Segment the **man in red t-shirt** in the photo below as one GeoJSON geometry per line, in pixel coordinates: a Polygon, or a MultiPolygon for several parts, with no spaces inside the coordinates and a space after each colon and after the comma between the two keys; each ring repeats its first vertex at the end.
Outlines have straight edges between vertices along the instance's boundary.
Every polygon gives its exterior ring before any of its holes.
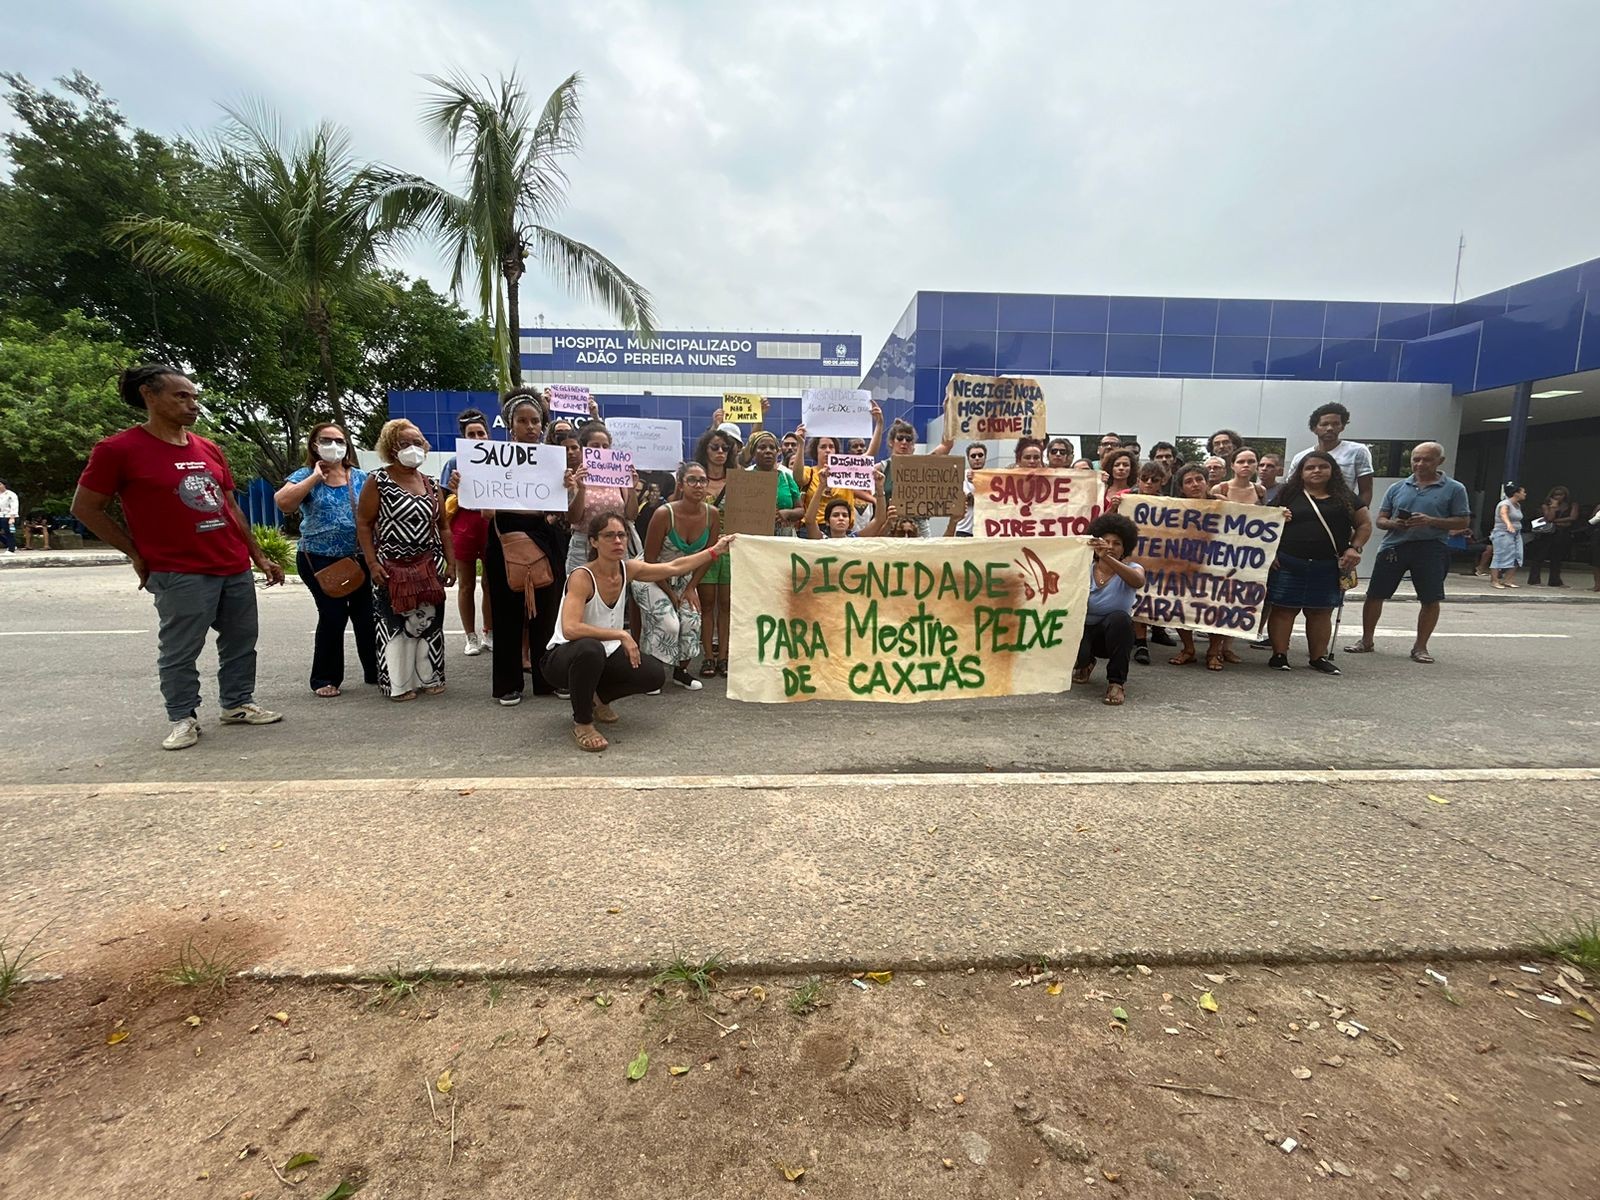
{"type": "Polygon", "coordinates": [[[214,443],[188,431],[199,417],[197,386],[174,367],[149,363],[123,372],[118,383],[122,400],[147,414],[144,422],[100,441],[93,449],[73,501],[72,514],[101,540],[128,555],[142,588],[152,592],[159,620],[158,672],[171,729],[162,746],[171,751],[194,745],[199,737],[200,683],[197,662],[210,628],[217,630],[219,700],[222,724],[259,725],[279,722],[282,716],[254,704],[258,623],[252,561],[264,572],[268,586],[284,583],[284,571],[261,552],[233,496],[234,480],[224,454],[214,443]],[[106,511],[114,498],[121,501],[126,529],[106,511]]]}

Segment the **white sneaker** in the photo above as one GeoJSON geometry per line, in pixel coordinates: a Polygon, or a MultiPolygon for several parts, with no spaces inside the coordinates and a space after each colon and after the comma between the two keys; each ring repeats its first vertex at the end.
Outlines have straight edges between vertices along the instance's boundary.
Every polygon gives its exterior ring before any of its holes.
{"type": "Polygon", "coordinates": [[[190,747],[196,744],[202,732],[199,721],[194,716],[177,721],[161,745],[164,750],[178,750],[190,747]]]}
{"type": "Polygon", "coordinates": [[[252,702],[240,705],[222,712],[219,719],[221,724],[230,725],[266,725],[282,721],[282,714],[263,709],[252,702]]]}
{"type": "Polygon", "coordinates": [[[483,645],[478,634],[474,633],[468,633],[465,637],[464,655],[469,656],[477,656],[482,653],[483,645]]]}
{"type": "Polygon", "coordinates": [[[483,649],[492,651],[494,643],[492,632],[487,631],[480,635],[480,643],[483,649]]]}

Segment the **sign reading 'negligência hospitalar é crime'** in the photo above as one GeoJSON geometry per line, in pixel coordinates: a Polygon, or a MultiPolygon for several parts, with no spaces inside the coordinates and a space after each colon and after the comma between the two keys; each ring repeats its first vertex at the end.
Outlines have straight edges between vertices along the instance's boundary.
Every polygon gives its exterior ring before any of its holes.
{"type": "Polygon", "coordinates": [[[841,539],[808,544],[785,538],[741,537],[733,543],[729,698],[774,703],[820,699],[899,702],[1066,691],[1082,632],[1091,553],[1084,539],[1051,539],[1034,542],[979,539],[841,539]]]}

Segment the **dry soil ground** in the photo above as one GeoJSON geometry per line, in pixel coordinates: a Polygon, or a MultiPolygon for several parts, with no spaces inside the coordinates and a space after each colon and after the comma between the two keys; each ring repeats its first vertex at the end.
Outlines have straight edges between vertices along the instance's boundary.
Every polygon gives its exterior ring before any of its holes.
{"type": "Polygon", "coordinates": [[[636,979],[428,982],[416,988],[235,982],[219,994],[159,981],[180,947],[172,931],[106,946],[100,961],[62,981],[25,986],[0,1020],[0,1193],[21,1197],[325,1197],[345,1181],[376,1197],[739,1196],[1126,1196],[1276,1200],[1283,1197],[1594,1197],[1600,1193],[1600,1059],[1590,982],[1545,960],[1530,974],[1518,962],[1044,970],[822,980],[818,1007],[796,1015],[797,977],[721,979],[708,999],[636,979]],[[626,1078],[641,1049],[649,1055],[642,1079],[626,1078]],[[284,1171],[296,1154],[317,1160],[284,1171]]]}

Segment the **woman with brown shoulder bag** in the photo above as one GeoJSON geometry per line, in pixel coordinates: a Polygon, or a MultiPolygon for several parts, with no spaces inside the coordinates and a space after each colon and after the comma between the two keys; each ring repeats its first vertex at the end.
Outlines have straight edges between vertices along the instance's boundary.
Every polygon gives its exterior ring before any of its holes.
{"type": "Polygon", "coordinates": [[[294,471],[273,497],[281,512],[302,517],[297,555],[297,571],[317,606],[317,619],[309,684],[317,697],[338,697],[344,680],[346,624],[352,628],[365,683],[378,684],[376,631],[371,584],[357,535],[356,504],[368,474],[357,466],[355,453],[344,430],[335,423],[322,423],[312,429],[306,441],[306,466],[294,471]]]}
{"type": "MultiPolygon", "coordinates": [[[[566,558],[566,533],[559,514],[500,510],[492,515],[484,559],[484,578],[497,634],[492,649],[492,695],[503,707],[520,704],[524,690],[528,647],[544,648],[553,633],[564,578],[558,568],[566,558]]],[[[503,419],[511,442],[537,444],[543,440],[544,413],[538,390],[529,388],[509,393],[503,407],[503,419]]],[[[535,695],[553,695],[555,690],[537,671],[533,671],[531,689],[535,695]]],[[[572,487],[568,470],[567,487],[572,487]]]]}
{"type": "Polygon", "coordinates": [[[445,690],[444,635],[445,589],[454,582],[456,569],[438,484],[420,471],[429,447],[419,428],[401,418],[384,424],[374,449],[387,465],[370,475],[362,491],[357,510],[358,534],[373,580],[373,602],[378,634],[379,684],[394,701],[416,700],[419,691],[432,695],[445,690]]]}

